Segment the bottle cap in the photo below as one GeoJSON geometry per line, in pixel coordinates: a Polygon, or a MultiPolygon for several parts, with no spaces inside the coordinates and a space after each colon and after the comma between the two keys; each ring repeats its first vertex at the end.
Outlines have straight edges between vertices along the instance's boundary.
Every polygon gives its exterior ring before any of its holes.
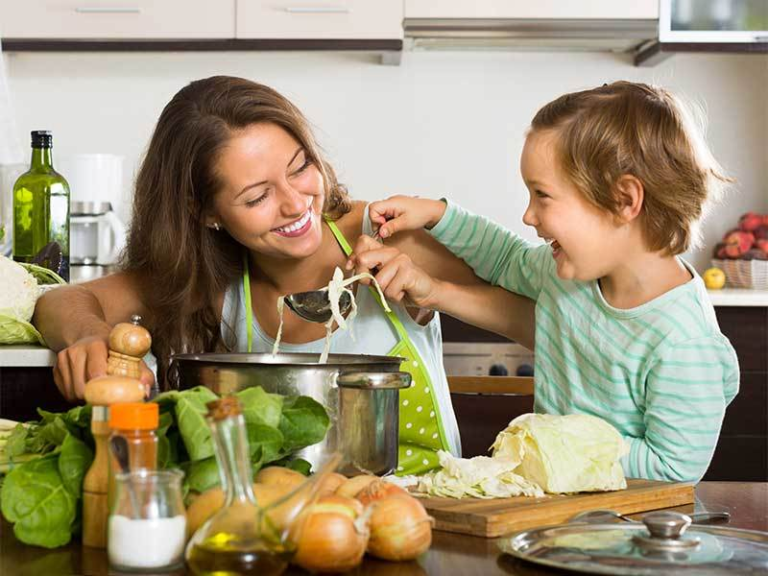
{"type": "Polygon", "coordinates": [[[145,403],[121,403],[110,406],[110,411],[109,424],[110,428],[120,430],[156,430],[159,425],[159,408],[157,403],[151,402],[145,403]]]}
{"type": "Polygon", "coordinates": [[[52,134],[50,131],[42,130],[36,131],[31,131],[31,142],[32,148],[52,148],[52,134]]]}

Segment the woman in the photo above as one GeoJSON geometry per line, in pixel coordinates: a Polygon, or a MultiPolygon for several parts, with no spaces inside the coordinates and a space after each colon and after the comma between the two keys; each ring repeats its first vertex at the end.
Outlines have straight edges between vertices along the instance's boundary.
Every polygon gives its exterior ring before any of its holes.
{"type": "MultiPolygon", "coordinates": [[[[336,267],[344,267],[351,246],[360,235],[374,233],[364,203],[353,203],[322,156],[302,112],[276,91],[248,80],[219,76],[193,82],[177,93],[162,112],[137,178],[133,218],[121,272],[86,284],[54,290],[39,300],[34,320],[52,349],[60,351],[53,379],[67,399],[82,398],[85,381],[106,371],[107,343],[110,327],[138,312],[151,332],[161,388],[174,384],[165,378],[171,353],[233,351],[270,352],[279,323],[275,303],[280,295],[316,289],[328,283],[336,267]]],[[[344,330],[332,335],[331,352],[401,355],[410,360],[402,366],[413,374],[415,385],[401,393],[403,426],[400,451],[401,472],[416,473],[435,466],[437,449],[460,453],[460,442],[443,367],[439,317],[396,304],[389,315],[364,287],[355,291],[360,313],[355,321],[356,342],[344,330]]],[[[472,296],[488,300],[488,306],[521,309],[511,320],[485,321],[485,328],[512,335],[525,344],[532,341],[532,307],[530,302],[498,289],[484,286],[467,267],[423,232],[397,239],[396,247],[435,277],[477,286],[472,296]]],[[[319,352],[324,344],[325,328],[286,313],[281,350],[319,352]]],[[[145,365],[141,379],[149,385],[155,377],[145,365]]]]}

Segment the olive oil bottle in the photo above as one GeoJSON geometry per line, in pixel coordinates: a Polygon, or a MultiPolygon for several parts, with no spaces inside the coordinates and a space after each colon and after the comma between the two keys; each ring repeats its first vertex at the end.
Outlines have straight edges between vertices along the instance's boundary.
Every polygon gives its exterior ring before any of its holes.
{"type": "Polygon", "coordinates": [[[261,508],[256,501],[252,488],[253,475],[249,455],[248,440],[241,405],[234,395],[207,404],[209,411],[206,418],[211,429],[221,483],[226,495],[224,506],[199,528],[187,546],[186,561],[193,574],[204,576],[252,575],[267,576],[280,575],[286,568],[294,553],[287,529],[306,503],[306,499],[295,499],[295,506],[290,506],[291,497],[282,508],[278,506],[272,515],[269,508],[261,508]]]}
{"type": "Polygon", "coordinates": [[[30,169],[19,177],[13,188],[13,208],[14,220],[13,243],[13,260],[26,263],[33,262],[42,265],[52,270],[68,281],[69,277],[70,209],[70,193],[69,186],[65,178],[54,170],[52,158],[52,134],[48,131],[33,131],[31,135],[32,145],[32,155],[30,169]]]}

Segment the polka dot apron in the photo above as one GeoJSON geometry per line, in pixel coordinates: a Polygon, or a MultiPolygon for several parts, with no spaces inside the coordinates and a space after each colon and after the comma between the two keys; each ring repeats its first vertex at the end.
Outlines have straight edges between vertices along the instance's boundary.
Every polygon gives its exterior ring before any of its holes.
{"type": "MultiPolygon", "coordinates": [[[[402,322],[395,313],[386,311],[374,287],[369,288],[398,335],[399,341],[387,354],[387,356],[404,358],[399,369],[410,374],[412,378],[411,387],[399,391],[399,447],[397,475],[422,474],[439,466],[436,451],[441,450],[448,450],[448,444],[442,423],[438,404],[430,376],[423,363],[420,354],[412,342],[402,322]]],[[[246,255],[244,270],[244,280],[248,352],[252,351],[252,312],[249,275],[246,255]]],[[[352,248],[334,222],[325,220],[345,254],[349,256],[352,252],[352,248]]]]}

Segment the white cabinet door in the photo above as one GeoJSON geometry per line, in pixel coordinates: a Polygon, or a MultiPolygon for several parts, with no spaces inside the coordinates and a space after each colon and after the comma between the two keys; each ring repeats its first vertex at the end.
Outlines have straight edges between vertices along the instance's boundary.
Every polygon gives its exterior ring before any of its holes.
{"type": "Polygon", "coordinates": [[[3,38],[38,39],[208,39],[234,38],[235,28],[235,0],[1,0],[0,5],[0,33],[3,38]]]}
{"type": "Polygon", "coordinates": [[[658,0],[496,0],[405,0],[405,18],[497,18],[520,19],[658,19],[658,0]]]}
{"type": "Polygon", "coordinates": [[[250,0],[237,0],[237,38],[244,39],[403,39],[403,0],[276,0],[272,1],[250,0]]]}

